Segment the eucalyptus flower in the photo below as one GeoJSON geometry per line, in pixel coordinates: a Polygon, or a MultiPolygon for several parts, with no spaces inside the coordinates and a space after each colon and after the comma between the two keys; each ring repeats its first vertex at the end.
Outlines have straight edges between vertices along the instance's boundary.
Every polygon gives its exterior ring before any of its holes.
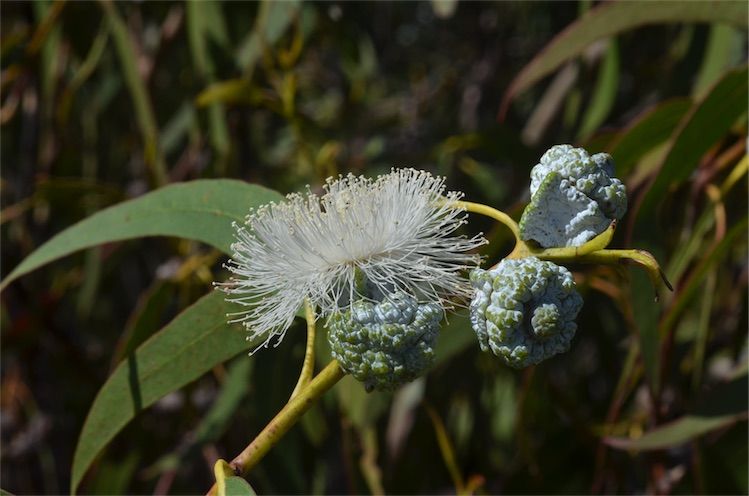
{"type": "Polygon", "coordinates": [[[422,302],[433,303],[447,309],[455,299],[468,298],[471,293],[470,283],[459,273],[464,269],[477,265],[478,257],[470,252],[486,242],[481,236],[469,237],[456,235],[458,228],[466,222],[464,210],[454,204],[462,195],[457,192],[445,192],[444,179],[413,169],[396,169],[375,179],[349,175],[328,179],[321,196],[310,192],[288,195],[285,202],[267,204],[251,212],[243,225],[236,225],[236,242],[232,244],[232,259],[224,266],[234,274],[230,281],[217,285],[229,295],[228,299],[245,307],[242,311],[232,315],[235,322],[242,322],[248,330],[250,340],[261,338],[265,347],[275,338],[275,345],[279,344],[306,297],[324,318],[349,308],[359,300],[379,302],[371,298],[401,291],[422,302]]]}

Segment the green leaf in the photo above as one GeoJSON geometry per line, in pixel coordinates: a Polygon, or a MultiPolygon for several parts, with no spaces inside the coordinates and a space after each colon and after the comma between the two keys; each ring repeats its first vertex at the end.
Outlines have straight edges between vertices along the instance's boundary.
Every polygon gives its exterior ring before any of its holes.
{"type": "Polygon", "coordinates": [[[636,270],[631,272],[631,297],[634,320],[637,326],[641,352],[645,373],[652,391],[658,391],[660,382],[660,336],[658,332],[658,319],[660,311],[658,304],[654,301],[651,282],[643,271],[636,270]]]}
{"type": "Polygon", "coordinates": [[[158,128],[154,109],[149,98],[147,89],[139,70],[139,65],[131,37],[125,22],[117,12],[117,6],[111,2],[101,2],[101,6],[109,23],[111,35],[122,67],[123,75],[131,95],[138,124],[140,128],[144,144],[144,154],[145,162],[151,170],[156,185],[162,185],[167,182],[168,176],[165,162],[159,144],[158,128]]]}
{"type": "Polygon", "coordinates": [[[478,346],[478,342],[475,333],[471,327],[469,316],[467,310],[463,310],[453,315],[449,315],[446,323],[441,330],[435,351],[436,356],[434,367],[438,366],[466,349],[472,345],[478,346]]]}
{"type": "Polygon", "coordinates": [[[244,356],[238,356],[231,364],[220,392],[210,409],[193,432],[186,438],[190,440],[180,445],[178,449],[161,457],[150,467],[144,471],[147,477],[154,476],[166,470],[176,469],[189,452],[209,442],[218,440],[231,424],[231,419],[242,401],[249,392],[249,383],[254,361],[244,356]]]}
{"type": "Polygon", "coordinates": [[[660,335],[664,336],[669,333],[683,311],[702,286],[710,268],[731,252],[728,250],[733,247],[737,237],[746,235],[749,218],[745,216],[731,227],[723,239],[708,252],[704,254],[699,263],[693,270],[689,278],[680,288],[667,314],[663,319],[660,325],[660,335]]]}
{"type": "Polygon", "coordinates": [[[663,449],[679,445],[712,431],[725,427],[747,417],[747,376],[745,375],[730,382],[717,387],[703,399],[702,406],[693,413],[658,427],[646,433],[642,437],[635,439],[609,437],[605,439],[606,444],[618,449],[643,451],[663,449]]]}
{"type": "Polygon", "coordinates": [[[251,72],[255,63],[261,56],[264,49],[273,45],[281,38],[298,14],[301,3],[297,0],[279,2],[266,0],[259,4],[258,13],[251,33],[242,43],[238,50],[236,58],[237,65],[247,74],[251,72]]]}
{"type": "Polygon", "coordinates": [[[174,292],[174,288],[169,282],[158,280],[149,288],[143,292],[129,318],[115,348],[111,362],[112,370],[126,356],[130,354],[148,338],[161,327],[165,311],[170,302],[174,292]]]}
{"type": "Polygon", "coordinates": [[[746,113],[749,102],[747,83],[747,65],[739,69],[728,72],[712,89],[703,100],[696,105],[693,110],[682,122],[656,178],[646,195],[638,212],[638,217],[651,214],[656,203],[662,198],[671,184],[685,180],[699,164],[701,159],[706,152],[721,140],[741,116],[746,113]]]}
{"type": "Polygon", "coordinates": [[[619,85],[619,49],[615,39],[611,39],[606,54],[601,64],[595,89],[589,105],[584,115],[583,120],[578,133],[578,138],[583,139],[593,133],[606,119],[614,105],[619,85]]]}
{"type": "MultiPolygon", "coordinates": [[[[209,46],[217,45],[226,48],[230,45],[227,35],[227,29],[220,2],[199,2],[195,1],[186,3],[186,21],[189,43],[198,74],[208,83],[213,83],[215,79],[215,67],[209,51],[209,46]]],[[[226,121],[225,109],[222,104],[214,103],[208,109],[211,142],[218,155],[216,163],[216,169],[220,174],[225,173],[225,161],[230,148],[230,143],[226,121]]]]}
{"type": "Polygon", "coordinates": [[[256,493],[246,480],[240,477],[233,476],[225,479],[225,496],[255,496],[256,493]]]}
{"type": "Polygon", "coordinates": [[[604,2],[577,21],[573,23],[553,39],[514,79],[504,94],[500,110],[500,118],[504,117],[511,101],[519,94],[558,68],[567,61],[580,54],[595,41],[631,29],[650,24],[686,22],[719,22],[745,27],[749,24],[747,20],[749,13],[746,2],[722,2],[702,1],[680,2],[644,0],[632,1],[604,2]]]}
{"type": "Polygon", "coordinates": [[[127,494],[129,485],[135,475],[141,455],[138,449],[131,451],[121,460],[103,460],[93,476],[91,481],[87,484],[87,488],[90,494],[127,494]]]}
{"type": "Polygon", "coordinates": [[[17,278],[34,270],[47,263],[82,249],[105,243],[148,236],[173,236],[201,241],[213,246],[228,254],[233,238],[232,222],[242,222],[250,208],[272,201],[278,201],[284,199],[280,194],[269,189],[239,181],[219,179],[215,180],[200,180],[168,186],[137,198],[105,209],[81,221],[60,233],[38,248],[7,276],[0,286],[0,290],[17,278]]]}
{"type": "Polygon", "coordinates": [[[258,342],[247,341],[245,331],[240,327],[227,324],[226,314],[237,307],[226,302],[222,293],[216,291],[205,296],[184,311],[160,331],[148,340],[118,366],[102,387],[94,401],[83,426],[75,452],[71,477],[71,492],[75,492],[85,473],[101,450],[140,412],[167,394],[195,380],[215,366],[254,346],[258,342]]]}
{"type": "Polygon", "coordinates": [[[673,133],[678,124],[691,107],[692,103],[689,98],[678,98],[669,100],[650,109],[638,118],[611,143],[608,150],[615,160],[617,173],[621,177],[625,177],[635,166],[640,159],[657,146],[667,140],[673,133]]]}
{"type": "Polygon", "coordinates": [[[695,95],[702,96],[719,78],[727,68],[734,64],[738,64],[741,59],[742,48],[745,43],[745,35],[739,30],[730,26],[719,25],[712,26],[700,69],[694,84],[693,91],[695,95]]]}

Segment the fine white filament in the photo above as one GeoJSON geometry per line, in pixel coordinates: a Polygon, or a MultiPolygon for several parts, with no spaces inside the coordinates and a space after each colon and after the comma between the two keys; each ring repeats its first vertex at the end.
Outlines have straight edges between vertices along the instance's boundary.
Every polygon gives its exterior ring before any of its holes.
{"type": "Polygon", "coordinates": [[[357,292],[357,268],[370,286],[384,294],[397,289],[408,292],[422,301],[435,301],[448,308],[455,299],[463,300],[472,294],[470,284],[459,271],[478,265],[479,257],[469,252],[486,242],[480,235],[470,238],[455,235],[455,231],[466,222],[464,211],[450,204],[462,196],[456,192],[445,193],[444,179],[413,169],[399,169],[373,179],[350,175],[328,180],[321,198],[312,193],[288,195],[285,202],[265,205],[250,213],[244,226],[235,225],[237,241],[232,244],[233,258],[224,266],[234,274],[231,280],[217,286],[230,295],[228,299],[247,307],[242,311],[232,315],[248,329],[250,341],[265,336],[261,345],[266,347],[276,335],[275,345],[280,343],[306,297],[325,317],[358,298],[367,297],[357,292]]]}

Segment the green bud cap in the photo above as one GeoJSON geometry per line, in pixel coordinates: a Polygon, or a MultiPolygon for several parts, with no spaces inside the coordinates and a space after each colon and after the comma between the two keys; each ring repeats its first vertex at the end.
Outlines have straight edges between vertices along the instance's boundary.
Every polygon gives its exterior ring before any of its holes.
{"type": "Polygon", "coordinates": [[[565,268],[548,261],[542,261],[534,257],[518,259],[505,259],[491,270],[475,269],[470,274],[471,282],[476,291],[470,306],[470,315],[472,326],[477,335],[482,351],[490,350],[513,368],[523,368],[540,362],[554,355],[567,351],[574,336],[577,326],[575,320],[583,302],[575,287],[571,273],[565,268]]]}
{"type": "Polygon", "coordinates": [[[422,375],[433,363],[435,346],[443,313],[441,306],[436,303],[419,304],[415,297],[399,291],[386,295],[380,303],[363,300],[354,301],[348,310],[335,312],[328,321],[328,337],[333,357],[340,362],[342,368],[364,384],[367,390],[390,391],[422,375]]]}

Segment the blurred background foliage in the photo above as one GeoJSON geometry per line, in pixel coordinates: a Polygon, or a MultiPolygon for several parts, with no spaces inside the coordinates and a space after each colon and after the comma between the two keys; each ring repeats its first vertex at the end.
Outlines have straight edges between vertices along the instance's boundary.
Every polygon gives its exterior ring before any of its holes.
{"type": "MultiPolygon", "coordinates": [[[[747,60],[746,2],[420,2],[416,3],[280,2],[1,2],[1,10],[2,274],[4,279],[27,255],[57,233],[100,209],[169,184],[203,178],[236,178],[287,193],[307,186],[317,190],[326,177],[349,172],[375,175],[398,165],[424,168],[447,177],[449,187],[518,216],[528,198],[528,172],[549,145],[566,142],[613,154],[630,195],[630,208],[612,246],[649,249],[661,262],[676,291],[661,290],[658,304],[644,273],[625,267],[572,267],[585,301],[572,351],[519,373],[479,350],[462,314],[452,318],[442,334],[438,364],[430,374],[393,394],[369,393],[347,377],[288,434],[248,478],[258,493],[747,493],[747,60]]],[[[65,493],[70,489],[73,458],[86,414],[109,375],[137,352],[148,352],[148,339],[225,277],[221,251],[194,241],[159,237],[103,244],[50,264],[9,284],[2,294],[2,488],[15,493],[65,493]]],[[[186,370],[202,360],[200,354],[172,368],[144,406],[133,421],[109,405],[123,420],[79,484],[81,493],[202,493],[211,485],[213,461],[235,456],[285,402],[296,381],[305,345],[301,321],[278,348],[247,357],[240,343],[202,366],[208,372],[193,381],[186,370]]],[[[485,232],[492,242],[484,254],[491,264],[510,249],[507,231],[474,217],[467,229],[485,232]]],[[[226,198],[238,213],[247,210],[240,193],[226,198]]],[[[168,363],[169,341],[149,352],[168,363]]],[[[210,295],[213,312],[221,319],[225,309],[210,295]]]]}

